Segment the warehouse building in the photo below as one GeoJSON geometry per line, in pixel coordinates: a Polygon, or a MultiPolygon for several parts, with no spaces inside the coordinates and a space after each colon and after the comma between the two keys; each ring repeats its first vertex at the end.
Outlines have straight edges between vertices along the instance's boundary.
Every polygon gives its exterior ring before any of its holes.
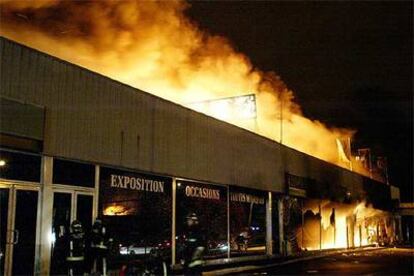
{"type": "Polygon", "coordinates": [[[70,223],[77,218],[88,231],[95,217],[102,217],[114,239],[115,247],[110,264],[115,268],[124,261],[144,256],[153,248],[160,246],[170,249],[170,258],[173,265],[179,263],[180,256],[179,249],[185,233],[184,220],[188,213],[196,212],[208,244],[206,258],[210,263],[229,259],[264,258],[279,254],[294,254],[301,250],[316,250],[333,247],[355,247],[398,238],[399,223],[393,213],[396,198],[391,191],[395,188],[307,155],[245,130],[136,89],[80,67],[5,39],[0,38],[1,97],[0,154],[1,253],[0,274],[46,274],[64,273],[65,251],[59,245],[62,238],[67,235],[70,223]],[[355,207],[360,205],[376,211],[368,216],[358,217],[355,207]],[[242,246],[235,241],[243,231],[249,236],[249,242],[242,246]],[[340,227],[339,218],[340,214],[345,222],[340,227]],[[327,216],[330,225],[322,225],[327,216]]]}

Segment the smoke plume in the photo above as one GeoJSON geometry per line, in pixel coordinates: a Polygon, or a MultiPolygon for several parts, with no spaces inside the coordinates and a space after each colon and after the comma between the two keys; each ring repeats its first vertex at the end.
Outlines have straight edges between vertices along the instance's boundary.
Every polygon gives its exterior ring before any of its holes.
{"type": "Polygon", "coordinates": [[[308,119],[303,116],[298,105],[294,101],[294,95],[275,72],[264,72],[254,67],[248,58],[234,49],[226,38],[202,31],[183,14],[190,5],[180,1],[66,1],[52,0],[18,1],[0,0],[1,16],[0,34],[11,39],[107,76],[156,95],[183,105],[189,103],[255,93],[257,103],[257,117],[254,124],[242,121],[231,122],[272,139],[319,158],[339,165],[335,138],[353,135],[351,130],[329,128],[319,122],[308,119]]]}

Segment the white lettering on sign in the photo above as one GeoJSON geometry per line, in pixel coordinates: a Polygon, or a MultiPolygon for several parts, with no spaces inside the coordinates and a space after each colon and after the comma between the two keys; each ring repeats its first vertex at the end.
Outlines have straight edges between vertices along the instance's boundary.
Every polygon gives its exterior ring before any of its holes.
{"type": "Polygon", "coordinates": [[[205,198],[208,199],[220,200],[220,190],[205,188],[198,187],[194,186],[186,186],[185,191],[186,196],[189,197],[205,198]]]}
{"type": "Polygon", "coordinates": [[[240,202],[252,203],[257,204],[263,204],[265,203],[265,199],[263,197],[259,197],[254,195],[251,195],[243,193],[231,193],[230,196],[231,201],[240,202]]]}
{"type": "Polygon", "coordinates": [[[164,182],[150,179],[135,177],[126,176],[118,175],[111,175],[111,182],[110,186],[115,188],[119,188],[135,190],[146,191],[160,193],[164,193],[164,182]]]}

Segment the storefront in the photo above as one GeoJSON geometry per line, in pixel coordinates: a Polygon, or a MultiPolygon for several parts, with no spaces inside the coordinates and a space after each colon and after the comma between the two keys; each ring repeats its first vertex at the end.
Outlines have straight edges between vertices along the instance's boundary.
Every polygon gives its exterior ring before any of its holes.
{"type": "Polygon", "coordinates": [[[390,213],[372,208],[366,203],[336,202],[328,200],[307,198],[306,185],[299,179],[287,181],[287,194],[275,193],[230,185],[223,185],[129,170],[11,150],[2,149],[0,156],[4,163],[1,167],[0,196],[1,214],[1,273],[5,275],[16,274],[30,274],[47,267],[51,274],[61,274],[66,272],[64,239],[70,231],[70,223],[75,219],[81,222],[86,232],[89,232],[95,218],[100,217],[107,227],[109,236],[114,240],[109,260],[109,269],[118,268],[125,262],[146,258],[152,250],[161,250],[164,257],[173,265],[180,264],[188,232],[186,220],[189,216],[197,216],[206,249],[205,258],[206,262],[222,259],[283,254],[295,254],[304,250],[317,250],[333,248],[347,248],[372,244],[389,244],[395,235],[393,218],[390,213]],[[22,265],[20,259],[28,260],[22,265]]]}
{"type": "Polygon", "coordinates": [[[131,259],[142,259],[154,249],[161,248],[171,253],[171,234],[172,212],[172,178],[128,171],[104,167],[100,167],[99,204],[99,215],[107,227],[110,236],[114,241],[114,247],[111,256],[110,264],[115,265],[131,259]]]}
{"type": "MultiPolygon", "coordinates": [[[[153,250],[162,250],[165,257],[175,264],[179,264],[182,258],[188,231],[186,221],[189,216],[196,216],[198,220],[198,226],[202,234],[202,238],[206,248],[205,255],[206,260],[235,257],[246,255],[264,255],[269,252],[266,248],[269,229],[271,219],[267,222],[266,217],[269,213],[268,192],[231,186],[214,184],[178,178],[135,172],[104,167],[100,167],[99,204],[99,212],[108,228],[114,240],[115,248],[112,261],[114,265],[133,259],[143,259],[153,250]]],[[[273,229],[278,229],[278,219],[274,219],[273,229]]]]}
{"type": "Polygon", "coordinates": [[[0,156],[5,163],[1,168],[0,198],[1,210],[1,273],[5,275],[18,273],[23,274],[30,274],[46,266],[52,274],[61,274],[67,271],[65,260],[67,254],[64,241],[70,231],[70,223],[76,219],[81,222],[86,232],[90,231],[94,218],[100,217],[106,225],[114,245],[109,262],[111,268],[115,268],[127,260],[144,258],[153,250],[163,250],[170,262],[179,264],[186,237],[186,219],[190,213],[198,216],[200,228],[206,245],[205,259],[237,258],[241,256],[262,255],[269,254],[268,242],[272,229],[278,230],[278,213],[271,211],[268,192],[226,185],[221,185],[102,166],[76,161],[2,149],[0,156]],[[26,259],[25,266],[16,260],[26,259]],[[42,229],[49,229],[45,234],[42,229]]]}

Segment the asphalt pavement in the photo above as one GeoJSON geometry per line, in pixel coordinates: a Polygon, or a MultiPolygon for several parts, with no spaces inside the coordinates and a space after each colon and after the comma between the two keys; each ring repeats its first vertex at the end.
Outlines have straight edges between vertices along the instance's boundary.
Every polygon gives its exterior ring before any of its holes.
{"type": "Polygon", "coordinates": [[[271,267],[267,266],[266,268],[256,270],[243,273],[234,273],[240,275],[413,275],[414,259],[414,249],[398,248],[386,248],[384,249],[345,253],[327,256],[322,258],[307,260],[271,267]]]}

